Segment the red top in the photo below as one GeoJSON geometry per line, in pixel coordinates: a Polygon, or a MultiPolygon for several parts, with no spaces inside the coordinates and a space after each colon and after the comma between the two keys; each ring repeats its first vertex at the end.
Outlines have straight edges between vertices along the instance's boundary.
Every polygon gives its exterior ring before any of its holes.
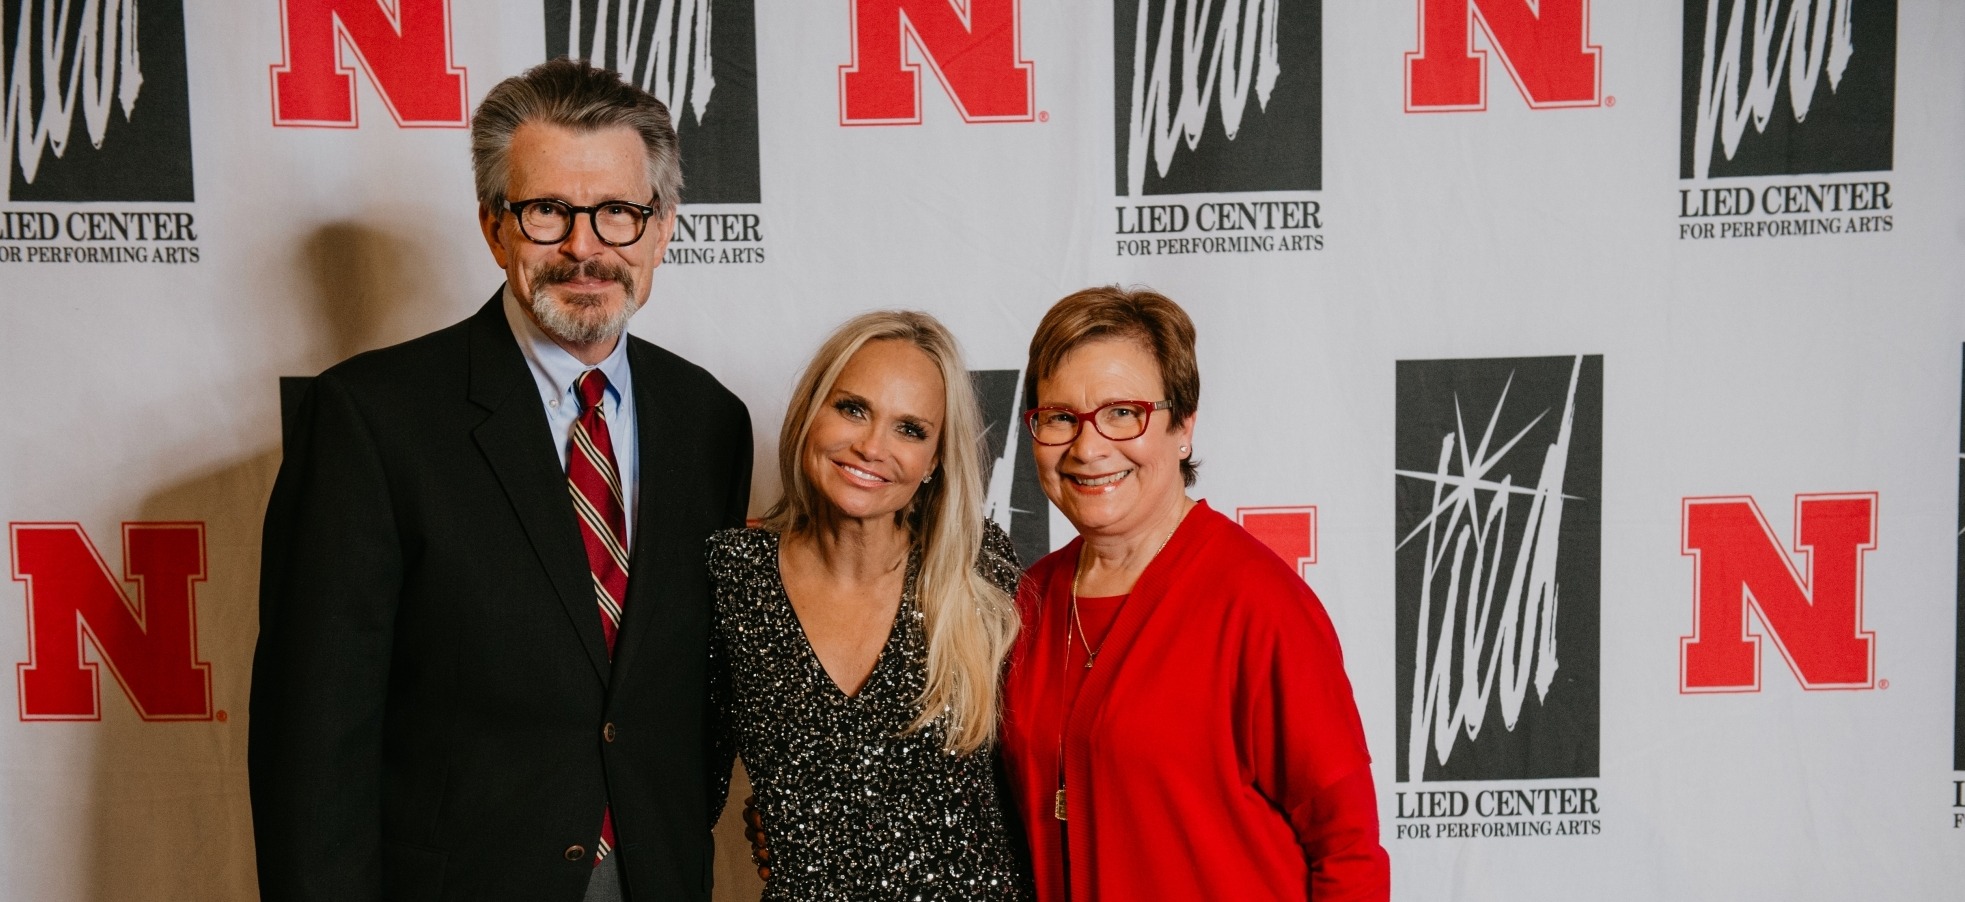
{"type": "Polygon", "coordinates": [[[1075,698],[1089,669],[1085,665],[1089,650],[1100,651],[1111,626],[1128,599],[1128,595],[1101,597],[1082,597],[1077,598],[1078,616],[1073,625],[1073,637],[1067,649],[1066,673],[1067,679],[1067,696],[1075,698]],[[1082,643],[1078,636],[1077,629],[1081,625],[1084,631],[1082,643]]]}
{"type": "Polygon", "coordinates": [[[1246,532],[1202,503],[1194,508],[1128,595],[1101,612],[1098,599],[1080,599],[1080,616],[1100,653],[1089,671],[1075,637],[1065,647],[1072,578],[1083,540],[1075,540],[1033,566],[1018,596],[1024,623],[1006,681],[1003,756],[1032,853],[1039,902],[1116,902],[1135,899],[1388,900],[1390,863],[1378,840],[1377,812],[1365,742],[1334,632],[1321,605],[1296,573],[1246,532]],[[1052,816],[1061,758],[1069,820],[1062,825],[1052,816]],[[1065,843],[1070,849],[1069,896],[1065,889],[1065,843]],[[1110,618],[1109,630],[1093,626],[1102,613],[1110,618]]]}

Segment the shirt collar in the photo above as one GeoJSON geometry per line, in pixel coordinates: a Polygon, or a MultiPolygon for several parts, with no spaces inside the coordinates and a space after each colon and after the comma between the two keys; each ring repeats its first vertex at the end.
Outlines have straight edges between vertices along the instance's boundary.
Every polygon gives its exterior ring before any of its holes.
{"type": "Polygon", "coordinates": [[[507,321],[536,380],[555,389],[546,400],[574,397],[576,380],[589,369],[600,369],[609,381],[608,391],[617,406],[621,404],[624,390],[630,383],[630,369],[627,354],[628,336],[624,333],[611,353],[596,366],[590,367],[561,347],[547,335],[524,309],[508,283],[503,290],[503,308],[507,321]]]}

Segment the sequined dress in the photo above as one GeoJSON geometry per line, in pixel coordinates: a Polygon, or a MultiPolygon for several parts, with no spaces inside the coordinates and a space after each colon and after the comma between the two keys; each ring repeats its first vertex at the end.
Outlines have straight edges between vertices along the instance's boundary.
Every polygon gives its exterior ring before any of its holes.
{"type": "MultiPolygon", "coordinates": [[[[709,566],[716,594],[715,664],[726,669],[730,696],[726,701],[737,750],[745,763],[773,857],[763,900],[1028,900],[1028,872],[1006,831],[1003,794],[993,751],[957,756],[944,751],[941,722],[910,734],[927,668],[923,615],[916,601],[918,554],[910,558],[897,617],[872,672],[857,696],[846,696],[827,675],[798,622],[779,575],[779,536],[763,529],[721,531],[709,541],[709,566]]],[[[1020,574],[1009,537],[989,524],[977,570],[1012,594],[1020,574]]]]}

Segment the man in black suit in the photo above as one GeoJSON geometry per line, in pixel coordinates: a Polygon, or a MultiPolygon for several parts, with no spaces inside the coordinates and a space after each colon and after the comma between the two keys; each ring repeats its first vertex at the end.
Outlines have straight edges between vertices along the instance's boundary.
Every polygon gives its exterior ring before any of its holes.
{"type": "Polygon", "coordinates": [[[746,407],[704,370],[626,332],[673,230],[681,180],[675,135],[661,103],[607,71],[562,59],[495,86],[473,117],[472,147],[484,237],[508,282],[478,313],[455,326],[338,364],[315,379],[299,412],[265,520],[259,639],[253,672],[249,765],[261,892],[265,900],[708,900],[713,826],[731,763],[709,698],[709,594],[702,547],[712,530],[743,524],[749,493],[752,436],[746,407]]]}

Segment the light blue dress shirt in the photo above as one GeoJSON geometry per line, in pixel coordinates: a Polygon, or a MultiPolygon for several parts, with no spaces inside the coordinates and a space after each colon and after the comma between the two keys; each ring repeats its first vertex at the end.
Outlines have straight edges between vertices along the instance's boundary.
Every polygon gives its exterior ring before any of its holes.
{"type": "Polygon", "coordinates": [[[623,487],[628,547],[632,549],[639,505],[638,445],[631,369],[627,353],[628,337],[624,333],[609,356],[593,367],[587,366],[557,344],[530,318],[508,285],[503,292],[503,311],[535,382],[563,471],[567,465],[568,445],[574,423],[581,410],[576,388],[577,381],[588,369],[601,369],[609,384],[602,406],[623,487]]]}

